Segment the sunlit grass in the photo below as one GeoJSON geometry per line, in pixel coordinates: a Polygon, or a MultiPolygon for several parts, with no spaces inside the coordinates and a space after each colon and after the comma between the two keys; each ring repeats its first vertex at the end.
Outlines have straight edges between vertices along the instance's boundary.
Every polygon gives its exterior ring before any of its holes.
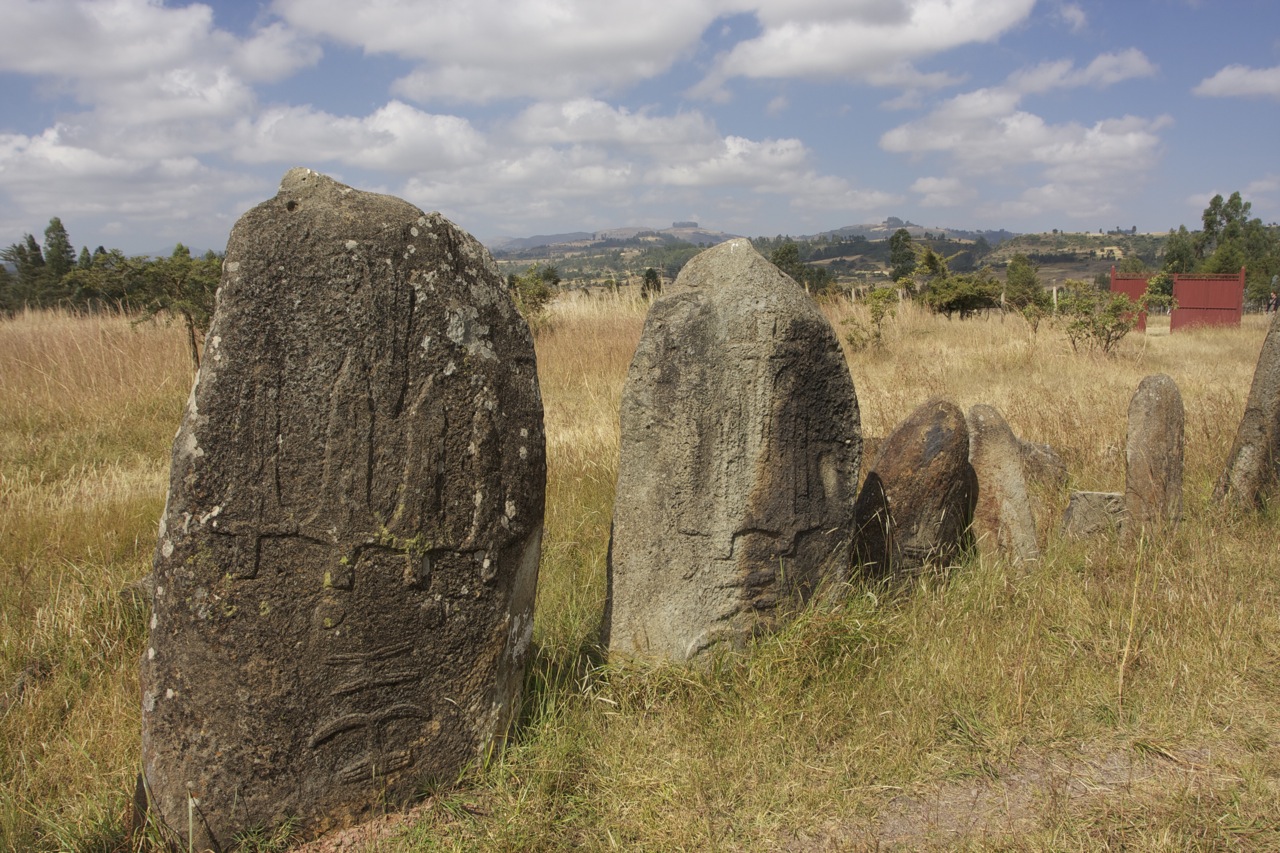
{"type": "MultiPolygon", "coordinates": [[[[435,793],[415,824],[370,849],[868,849],[897,837],[904,849],[961,847],[1031,849],[1266,849],[1280,840],[1280,556],[1275,515],[1243,516],[1217,510],[1208,498],[1237,426],[1265,328],[1255,316],[1238,329],[1129,337],[1114,358],[1072,353],[1062,334],[1047,323],[1035,334],[1016,316],[947,321],[904,304],[886,325],[885,346],[848,353],[867,435],[883,436],[930,396],[997,406],[1020,437],[1056,447],[1068,465],[1071,489],[1121,489],[1128,400],[1144,375],[1165,372],[1177,381],[1187,410],[1184,523],[1168,540],[1125,547],[1113,541],[1065,542],[1056,534],[1066,490],[1036,491],[1043,561],[1025,574],[988,555],[905,588],[856,586],[840,605],[810,609],[785,629],[705,672],[604,665],[597,644],[618,450],[618,408],[623,380],[643,324],[645,303],[609,296],[554,303],[536,338],[548,433],[547,523],[525,714],[507,750],[454,789],[435,793]],[[957,834],[940,819],[989,790],[1021,809],[1015,833],[980,822],[957,834]],[[1089,765],[1132,768],[1124,784],[1103,779],[1089,765]]],[[[111,849],[120,842],[138,757],[137,661],[145,639],[145,608],[119,590],[147,572],[165,487],[168,450],[192,379],[180,329],[34,312],[0,323],[0,841],[1,849],[111,849]]],[[[824,307],[837,331],[863,308],[836,301],[824,307]]]]}

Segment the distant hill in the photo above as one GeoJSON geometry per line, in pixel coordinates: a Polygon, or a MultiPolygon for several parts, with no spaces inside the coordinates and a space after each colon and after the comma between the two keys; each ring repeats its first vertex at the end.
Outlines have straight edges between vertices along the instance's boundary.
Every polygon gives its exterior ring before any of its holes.
{"type": "Polygon", "coordinates": [[[515,252],[564,243],[570,243],[592,239],[594,235],[590,232],[570,232],[561,234],[539,235],[522,238],[501,237],[490,240],[487,246],[492,252],[515,252]]]}
{"type": "Polygon", "coordinates": [[[486,246],[497,257],[512,257],[548,249],[578,250],[655,243],[687,242],[696,245],[714,245],[740,236],[701,228],[697,222],[676,222],[669,228],[657,229],[647,226],[631,226],[612,228],[594,232],[573,232],[524,238],[501,238],[489,241],[486,246]]]}
{"type": "MultiPolygon", "coordinates": [[[[573,232],[517,238],[505,237],[488,240],[485,245],[496,256],[513,257],[543,249],[562,250],[576,249],[583,250],[640,243],[681,241],[697,245],[715,245],[741,235],[701,228],[697,222],[680,221],[667,228],[655,228],[648,226],[629,226],[610,228],[594,232],[573,232]]],[[[816,234],[793,237],[797,241],[836,240],[858,237],[873,241],[888,240],[899,228],[905,228],[917,240],[926,238],[975,241],[982,237],[992,248],[1019,235],[1006,230],[975,230],[935,226],[923,226],[895,217],[889,217],[882,222],[850,225],[816,234]]]]}
{"type": "Polygon", "coordinates": [[[936,226],[923,226],[895,217],[890,217],[880,223],[871,223],[851,225],[809,236],[796,238],[800,240],[835,239],[854,237],[862,237],[869,240],[888,240],[898,229],[905,229],[915,239],[924,239],[930,236],[937,239],[966,240],[975,241],[980,238],[985,239],[991,246],[995,246],[1018,235],[1003,229],[995,230],[975,230],[936,226]]]}

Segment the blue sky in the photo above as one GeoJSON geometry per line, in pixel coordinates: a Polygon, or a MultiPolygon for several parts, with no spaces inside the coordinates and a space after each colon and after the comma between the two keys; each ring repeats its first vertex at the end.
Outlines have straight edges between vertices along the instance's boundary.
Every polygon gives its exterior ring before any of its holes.
{"type": "Polygon", "coordinates": [[[50,217],[60,215],[75,244],[146,252],[181,243],[220,250],[236,217],[272,194],[286,169],[305,165],[359,188],[388,192],[445,215],[481,239],[686,221],[744,235],[804,234],[897,216],[925,225],[1028,231],[1195,227],[1210,196],[1239,189],[1266,223],[1280,219],[1280,5],[1272,0],[358,0],[184,3],[137,0],[0,0],[0,246],[43,231],[50,217]]]}

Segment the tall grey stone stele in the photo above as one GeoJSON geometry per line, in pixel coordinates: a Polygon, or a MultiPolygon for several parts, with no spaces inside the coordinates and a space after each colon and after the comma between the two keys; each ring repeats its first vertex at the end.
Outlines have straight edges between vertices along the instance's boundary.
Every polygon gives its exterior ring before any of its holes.
{"type": "Polygon", "coordinates": [[[184,844],[224,851],[238,832],[294,820],[304,838],[359,820],[373,807],[403,799],[429,778],[450,778],[504,734],[516,711],[529,648],[544,504],[545,460],[542,409],[531,337],[484,247],[449,222],[392,197],[357,191],[307,169],[287,172],[276,196],[245,214],[232,230],[206,353],[174,445],[170,489],[155,559],[154,608],[141,672],[143,769],[152,811],[184,844]]]}
{"type": "Polygon", "coordinates": [[[1215,486],[1214,499],[1242,509],[1255,509],[1275,499],[1280,490],[1280,311],[1274,312],[1258,358],[1246,406],[1224,469],[1215,486]]]}
{"type": "Polygon", "coordinates": [[[620,416],[621,446],[609,564],[609,590],[605,628],[610,654],[688,662],[719,646],[738,647],[757,630],[768,628],[825,583],[848,578],[853,509],[862,445],[857,399],[847,365],[830,324],[800,287],[755,251],[749,241],[737,239],[702,252],[688,263],[667,295],[652,306],[624,387],[620,416]]]}

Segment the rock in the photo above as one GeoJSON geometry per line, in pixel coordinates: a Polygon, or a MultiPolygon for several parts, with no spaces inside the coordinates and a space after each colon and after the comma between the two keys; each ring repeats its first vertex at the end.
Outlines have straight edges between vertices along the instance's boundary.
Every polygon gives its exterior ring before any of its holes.
{"type": "Polygon", "coordinates": [[[1176,383],[1168,375],[1160,374],[1143,378],[1129,405],[1126,451],[1125,536],[1136,536],[1145,530],[1154,532],[1170,528],[1179,520],[1181,513],[1184,448],[1184,405],[1176,383]]]}
{"type": "Polygon", "coordinates": [[[296,820],[302,839],[358,820],[414,794],[426,780],[452,778],[505,733],[516,712],[529,649],[544,503],[545,461],[542,413],[532,341],[492,260],[480,244],[438,214],[426,214],[396,198],[353,190],[308,169],[287,172],[276,196],[244,214],[232,231],[205,355],[174,445],[170,487],[154,563],[154,611],[141,673],[143,769],[153,809],[186,843],[189,830],[197,848],[227,849],[235,832],[296,820]]]}
{"type": "Polygon", "coordinates": [[[972,407],[967,416],[970,446],[969,455],[978,483],[978,494],[974,514],[974,527],[979,543],[1008,555],[1014,562],[1038,560],[1039,556],[1036,531],[1024,474],[1022,445],[998,411],[989,405],[978,404],[972,407]]]}
{"type": "Polygon", "coordinates": [[[153,574],[149,573],[147,575],[122,587],[118,593],[123,602],[131,606],[149,608],[152,604],[155,586],[153,574]]]}
{"type": "Polygon", "coordinates": [[[855,529],[853,541],[854,559],[861,571],[869,577],[882,578],[890,576],[894,567],[895,546],[888,494],[884,483],[876,471],[869,471],[858,495],[855,505],[855,529]]]}
{"type": "Polygon", "coordinates": [[[1215,486],[1214,499],[1242,508],[1255,508],[1274,497],[1280,485],[1280,311],[1272,312],[1272,320],[1260,352],[1245,410],[1225,467],[1215,486]]]}
{"type": "Polygon", "coordinates": [[[885,439],[859,496],[854,512],[859,535],[855,548],[859,564],[872,575],[912,573],[926,566],[945,567],[954,561],[968,541],[977,485],[969,459],[969,437],[962,410],[946,400],[932,399],[919,407],[885,439]]]}
{"type": "Polygon", "coordinates": [[[1023,466],[1024,475],[1027,481],[1057,488],[1065,486],[1068,480],[1068,473],[1066,465],[1058,452],[1049,445],[1030,442],[1019,438],[1017,440],[1023,466]]]}
{"type": "Polygon", "coordinates": [[[846,362],[830,324],[797,284],[758,254],[747,240],[736,239],[704,251],[688,263],[667,293],[652,306],[624,387],[620,414],[621,446],[609,562],[609,589],[603,635],[611,654],[689,662],[716,646],[740,647],[755,631],[768,628],[825,584],[847,579],[853,503],[862,451],[858,404],[846,362]]]}
{"type": "Polygon", "coordinates": [[[1062,535],[1068,538],[1090,538],[1101,534],[1117,532],[1121,529],[1124,517],[1125,497],[1123,493],[1076,491],[1070,495],[1068,506],[1063,516],[1062,535]]]}

